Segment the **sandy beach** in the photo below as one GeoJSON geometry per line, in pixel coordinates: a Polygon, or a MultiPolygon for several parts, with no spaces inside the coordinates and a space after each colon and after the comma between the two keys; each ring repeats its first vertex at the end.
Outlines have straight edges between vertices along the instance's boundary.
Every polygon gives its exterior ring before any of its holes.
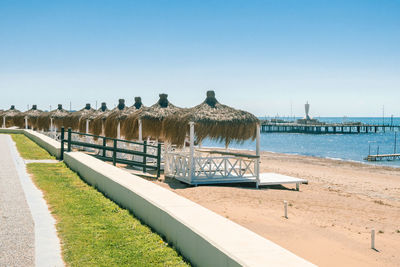
{"type": "Polygon", "coordinates": [[[164,178],[156,183],[185,197],[259,234],[317,265],[324,266],[398,266],[400,262],[400,203],[400,168],[380,167],[357,163],[311,157],[263,152],[261,160],[261,171],[278,173],[308,179],[309,185],[300,185],[300,191],[295,191],[295,185],[262,187],[259,191],[252,185],[234,185],[189,187],[173,179],[164,178]],[[370,234],[373,227],[376,232],[376,251],[370,248],[370,234]],[[283,217],[283,200],[289,201],[288,219],[283,217]]]}

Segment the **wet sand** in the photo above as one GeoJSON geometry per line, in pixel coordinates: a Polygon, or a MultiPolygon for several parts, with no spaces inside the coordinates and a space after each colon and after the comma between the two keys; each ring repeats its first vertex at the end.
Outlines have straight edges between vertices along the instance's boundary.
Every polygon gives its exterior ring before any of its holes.
{"type": "Polygon", "coordinates": [[[190,187],[173,179],[162,179],[156,183],[212,210],[263,236],[313,263],[323,266],[400,266],[400,169],[387,167],[371,166],[365,164],[310,157],[263,152],[261,160],[261,172],[272,172],[307,179],[309,184],[300,186],[300,191],[295,191],[295,185],[261,187],[258,191],[253,184],[190,187]],[[376,251],[370,248],[370,237],[371,227],[376,231],[376,251]],[[283,217],[283,200],[289,201],[288,220],[283,217]]]}

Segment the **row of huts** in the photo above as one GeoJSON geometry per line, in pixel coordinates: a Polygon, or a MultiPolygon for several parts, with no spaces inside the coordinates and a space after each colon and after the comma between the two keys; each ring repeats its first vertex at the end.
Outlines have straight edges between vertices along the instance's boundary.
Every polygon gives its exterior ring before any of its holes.
{"type": "Polygon", "coordinates": [[[197,106],[190,108],[180,108],[169,102],[167,94],[160,94],[158,102],[151,106],[143,105],[140,97],[135,97],[135,102],[131,107],[126,106],[124,100],[120,99],[118,105],[113,109],[109,109],[104,102],[98,110],[94,109],[88,104],[79,111],[69,112],[59,105],[57,109],[46,112],[39,110],[35,104],[31,109],[24,112],[19,111],[13,106],[8,110],[0,112],[0,122],[3,127],[12,127],[27,128],[42,131],[53,131],[62,127],[70,128],[74,131],[90,133],[94,135],[102,135],[112,138],[123,138],[129,140],[141,140],[147,138],[164,141],[181,147],[190,131],[190,122],[194,123],[194,132],[197,143],[206,138],[221,141],[227,145],[233,141],[242,141],[256,138],[259,121],[253,114],[224,105],[218,102],[213,91],[208,91],[205,100],[197,106]]]}

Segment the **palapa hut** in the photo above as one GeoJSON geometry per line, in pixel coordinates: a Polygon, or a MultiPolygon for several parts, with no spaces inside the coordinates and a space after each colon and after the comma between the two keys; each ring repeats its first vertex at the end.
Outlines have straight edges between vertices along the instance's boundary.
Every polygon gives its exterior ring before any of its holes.
{"type": "Polygon", "coordinates": [[[37,121],[40,116],[43,112],[43,111],[37,109],[37,105],[32,105],[32,107],[30,110],[23,112],[20,113],[14,117],[14,125],[20,128],[26,128],[35,129],[37,124],[37,121]]]}
{"type": "Polygon", "coordinates": [[[60,129],[64,124],[64,118],[70,114],[70,112],[64,109],[63,109],[61,104],[58,104],[58,108],[49,112],[43,113],[38,117],[37,122],[36,128],[44,131],[55,130],[55,127],[56,128],[60,129]]]}
{"type": "Polygon", "coordinates": [[[184,109],[175,106],[168,101],[168,94],[159,94],[159,100],[155,104],[147,108],[144,108],[138,112],[128,116],[127,123],[129,127],[125,129],[125,135],[131,139],[136,138],[139,134],[139,128],[141,123],[142,131],[142,136],[145,138],[149,138],[159,140],[164,140],[163,129],[163,120],[168,117],[184,109]]]}
{"type": "Polygon", "coordinates": [[[78,111],[70,113],[69,115],[64,118],[64,127],[66,128],[70,128],[74,131],[79,130],[79,123],[82,117],[95,112],[95,111],[88,102],[85,106],[85,107],[78,111]]]}
{"type": "Polygon", "coordinates": [[[124,137],[128,140],[137,140],[142,141],[142,137],[141,124],[138,124],[139,122],[138,118],[141,113],[148,108],[143,105],[141,99],[141,97],[135,97],[135,104],[132,106],[135,107],[135,111],[129,114],[128,115],[125,119],[121,128],[121,132],[124,137]]]}
{"type": "Polygon", "coordinates": [[[16,107],[13,105],[11,105],[10,109],[5,111],[0,115],[1,117],[2,124],[3,129],[5,127],[10,127],[15,126],[14,121],[15,116],[16,116],[20,113],[22,113],[18,110],[14,108],[16,107]]]}
{"type": "Polygon", "coordinates": [[[236,182],[256,182],[257,186],[259,185],[259,152],[260,128],[258,119],[250,113],[232,108],[221,104],[216,100],[214,91],[208,91],[206,100],[201,104],[189,109],[184,110],[166,118],[163,125],[166,140],[181,147],[188,133],[190,137],[190,143],[189,152],[185,149],[174,151],[167,151],[165,157],[165,175],[189,184],[231,183],[236,182]],[[226,148],[231,141],[243,141],[249,139],[256,139],[256,155],[217,150],[212,148],[206,149],[194,146],[195,138],[199,143],[206,138],[225,142],[226,148]]]}
{"type": "Polygon", "coordinates": [[[106,116],[104,120],[104,132],[105,136],[112,138],[121,138],[121,132],[120,132],[122,125],[121,125],[128,115],[132,113],[136,110],[135,106],[129,107],[128,108],[125,104],[125,100],[123,99],[119,99],[119,103],[117,107],[113,109],[110,113],[105,114],[106,116]]]}
{"type": "Polygon", "coordinates": [[[104,114],[105,112],[109,111],[107,107],[105,102],[101,102],[101,107],[93,112],[87,112],[82,115],[79,121],[79,131],[87,133],[90,132],[90,124],[94,119],[100,115],[104,114]]]}
{"type": "Polygon", "coordinates": [[[259,120],[251,113],[233,108],[219,103],[215,97],[215,91],[208,91],[206,100],[193,108],[183,110],[165,119],[163,126],[165,138],[170,142],[179,146],[182,146],[186,137],[189,132],[189,121],[194,123],[196,141],[200,142],[206,138],[219,141],[223,141],[227,147],[231,141],[242,141],[250,139],[254,140],[256,137],[259,120]]]}

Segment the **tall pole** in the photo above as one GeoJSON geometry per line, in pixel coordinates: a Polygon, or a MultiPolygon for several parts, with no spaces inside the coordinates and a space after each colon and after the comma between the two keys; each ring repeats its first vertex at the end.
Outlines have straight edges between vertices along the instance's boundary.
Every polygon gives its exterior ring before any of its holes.
{"type": "Polygon", "coordinates": [[[384,125],[384,120],[385,114],[384,116],[385,112],[384,114],[385,111],[384,106],[383,104],[382,111],[382,125],[384,125]]]}
{"type": "Polygon", "coordinates": [[[396,150],[397,140],[397,132],[395,132],[394,148],[394,154],[396,154],[396,150]]]}

